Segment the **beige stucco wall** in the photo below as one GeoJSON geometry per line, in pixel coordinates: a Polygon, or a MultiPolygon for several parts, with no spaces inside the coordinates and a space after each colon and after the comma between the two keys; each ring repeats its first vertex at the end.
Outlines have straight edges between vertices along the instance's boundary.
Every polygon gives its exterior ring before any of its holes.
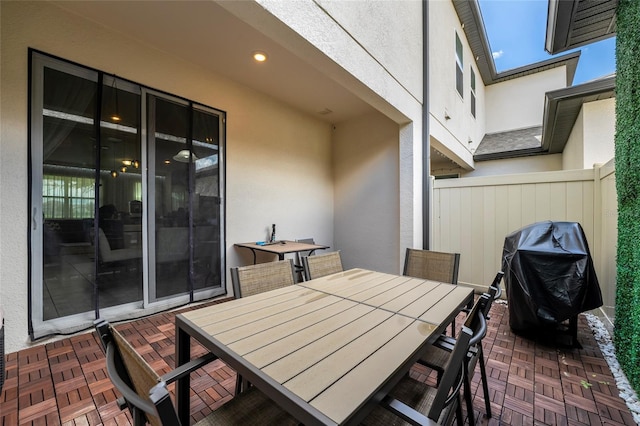
{"type": "MultiPolygon", "coordinates": [[[[399,247],[418,247],[422,245],[422,33],[421,25],[422,1],[366,2],[320,2],[309,0],[290,2],[278,0],[259,0],[255,2],[222,2],[223,7],[295,53],[368,103],[399,126],[399,204],[399,219],[396,230],[399,247]],[[286,30],[258,16],[257,8],[264,8],[286,26],[286,30]],[[291,30],[295,31],[296,37],[291,37],[291,30]]],[[[354,229],[348,229],[346,236],[359,239],[354,229]]],[[[391,258],[399,258],[400,253],[388,253],[391,258]]],[[[381,256],[378,260],[384,262],[381,256]]]]}
{"type": "Polygon", "coordinates": [[[584,155],[585,151],[584,140],[584,110],[581,110],[575,122],[564,149],[562,159],[563,157],[562,168],[565,170],[580,169],[584,168],[584,155]]]}
{"type": "Polygon", "coordinates": [[[605,100],[587,103],[583,105],[583,109],[585,117],[584,124],[584,159],[583,168],[591,168],[595,164],[605,163],[614,157],[615,153],[615,147],[614,143],[615,135],[615,98],[605,99],[605,100]]]}
{"type": "Polygon", "coordinates": [[[397,189],[399,184],[398,125],[378,113],[374,113],[348,123],[343,123],[336,126],[334,134],[335,215],[335,244],[340,250],[344,268],[361,267],[392,273],[400,273],[400,247],[396,232],[399,215],[398,209],[389,207],[398,206],[399,194],[397,189]]]}
{"type": "Polygon", "coordinates": [[[542,125],[545,98],[544,93],[554,90],[567,87],[566,74],[566,66],[555,68],[492,85],[486,88],[486,102],[485,107],[487,112],[486,127],[486,134],[538,126],[542,125]]]}
{"type": "Polygon", "coordinates": [[[523,157],[507,159],[476,162],[474,170],[469,172],[461,170],[461,177],[472,177],[526,173],[544,172],[551,171],[562,170],[562,164],[563,154],[551,154],[549,155],[543,155],[523,157]]]}
{"type": "Polygon", "coordinates": [[[334,226],[356,221],[354,213],[338,203],[350,203],[344,188],[356,189],[350,193],[365,195],[367,182],[379,182],[379,188],[366,205],[381,207],[370,218],[376,218],[380,235],[386,243],[373,251],[361,233],[366,227],[342,227],[340,233],[341,241],[360,242],[356,257],[345,254],[348,266],[366,258],[366,265],[378,265],[378,269],[399,271],[400,255],[406,246],[422,245],[421,147],[422,121],[422,45],[418,17],[423,3],[414,1],[390,4],[359,2],[359,6],[386,24],[386,33],[393,37],[389,44],[380,45],[380,29],[349,16],[359,10],[348,5],[323,4],[308,0],[293,3],[272,0],[224,2],[220,5],[301,58],[381,112],[343,124],[337,130],[342,145],[335,144],[332,126],[228,79],[65,12],[46,2],[0,2],[2,47],[0,155],[0,302],[6,311],[8,352],[27,346],[27,288],[28,272],[27,227],[29,222],[28,201],[27,105],[28,47],[33,48],[223,110],[227,112],[227,268],[251,261],[249,255],[233,247],[233,242],[263,239],[270,224],[277,223],[280,238],[311,237],[336,249],[341,249],[334,239],[334,226]],[[335,148],[351,158],[351,170],[362,182],[351,180],[352,175],[343,171],[347,163],[333,154],[335,148]],[[374,154],[375,168],[360,159],[354,148],[374,154]],[[340,199],[334,199],[334,188],[340,188],[340,199]],[[404,38],[418,40],[408,44],[404,38]]]}
{"type": "Polygon", "coordinates": [[[223,110],[227,113],[227,267],[248,263],[250,258],[233,247],[233,243],[264,239],[269,224],[277,223],[280,238],[314,237],[317,241],[333,246],[333,182],[331,158],[331,126],[272,99],[157,50],[151,49],[121,35],[113,33],[46,3],[2,2],[2,52],[0,158],[0,302],[5,311],[6,329],[6,348],[9,353],[27,345],[27,295],[28,267],[27,228],[29,224],[28,199],[28,147],[27,128],[28,47],[34,48],[223,110]]]}
{"type": "Polygon", "coordinates": [[[471,149],[477,147],[485,132],[486,107],[485,102],[486,89],[475,64],[473,55],[452,3],[448,1],[429,1],[429,91],[430,133],[434,147],[459,163],[471,169],[473,163],[471,149]],[[463,44],[463,61],[464,97],[458,94],[455,84],[455,36],[456,32],[463,44]],[[470,106],[470,67],[473,67],[476,77],[476,118],[472,116],[470,106]]]}
{"type": "Polygon", "coordinates": [[[584,103],[574,125],[563,152],[563,169],[567,170],[574,169],[592,168],[596,164],[604,164],[615,156],[614,138],[615,134],[615,98],[584,103]]]}
{"type": "Polygon", "coordinates": [[[373,57],[414,97],[418,100],[422,100],[422,1],[413,0],[377,1],[358,0],[353,1],[317,0],[315,2],[334,19],[373,57]]]}

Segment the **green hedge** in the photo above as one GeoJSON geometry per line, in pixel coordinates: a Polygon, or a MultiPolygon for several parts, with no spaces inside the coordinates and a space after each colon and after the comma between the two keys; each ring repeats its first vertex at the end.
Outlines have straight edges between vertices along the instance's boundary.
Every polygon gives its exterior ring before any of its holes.
{"type": "Polygon", "coordinates": [[[640,393],[640,29],[640,0],[620,0],[617,13],[617,29],[616,52],[617,69],[616,84],[616,128],[615,143],[616,185],[618,197],[618,230],[616,308],[614,339],[618,360],[635,391],[640,393]]]}

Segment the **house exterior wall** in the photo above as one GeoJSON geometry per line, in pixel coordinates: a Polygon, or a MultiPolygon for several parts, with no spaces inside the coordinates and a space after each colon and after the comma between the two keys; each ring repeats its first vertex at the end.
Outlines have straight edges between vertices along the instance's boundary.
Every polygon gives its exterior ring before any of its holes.
{"type": "Polygon", "coordinates": [[[316,3],[330,16],[377,61],[417,100],[422,101],[422,5],[420,1],[392,1],[382,2],[318,0],[314,3],[316,3]]]}
{"type": "Polygon", "coordinates": [[[592,168],[596,164],[603,164],[615,156],[614,138],[615,134],[615,98],[601,100],[584,103],[563,152],[563,169],[567,170],[574,169],[592,168]]]}
{"type": "Polygon", "coordinates": [[[428,1],[429,9],[429,114],[429,128],[432,144],[438,150],[466,168],[471,169],[473,165],[472,148],[476,148],[485,133],[486,107],[486,89],[477,69],[472,52],[452,3],[448,1],[428,1]],[[457,93],[455,77],[456,60],[455,33],[459,37],[463,45],[463,98],[457,93]],[[470,67],[473,67],[476,77],[476,118],[471,115],[471,86],[470,67]]]}
{"type": "Polygon", "coordinates": [[[578,169],[582,169],[584,164],[584,155],[585,151],[584,142],[584,109],[582,109],[579,114],[573,127],[563,151],[563,158],[562,169],[567,170],[578,169]]]}
{"type": "Polygon", "coordinates": [[[82,64],[115,73],[122,77],[227,111],[227,199],[226,244],[227,267],[251,263],[250,255],[234,248],[233,243],[264,239],[270,223],[277,223],[280,237],[297,238],[312,236],[319,242],[333,246],[333,184],[331,148],[331,126],[274,100],[181,60],[145,46],[70,14],[48,3],[2,2],[2,74],[0,82],[2,90],[0,148],[0,274],[0,302],[5,312],[6,330],[6,351],[11,352],[27,345],[28,336],[27,327],[28,238],[29,214],[27,210],[29,193],[28,184],[28,48],[32,47],[82,64]]]}
{"type": "MultiPolygon", "coordinates": [[[[306,1],[298,2],[262,1],[258,2],[221,2],[222,6],[319,69],[380,111],[380,116],[369,116],[346,123],[333,133],[332,126],[230,80],[59,9],[49,2],[1,2],[2,54],[0,148],[0,301],[5,311],[7,352],[12,352],[28,345],[27,317],[28,247],[28,125],[27,121],[28,55],[29,47],[208,105],[227,112],[226,191],[226,268],[251,262],[250,255],[233,247],[234,242],[263,240],[271,223],[276,223],[281,238],[315,237],[316,241],[341,249],[335,240],[334,226],[340,226],[341,243],[358,242],[367,244],[369,232],[378,232],[387,244],[371,253],[367,261],[390,271],[399,271],[403,247],[422,245],[422,150],[422,71],[421,2],[394,2],[394,8],[381,2],[359,4],[386,25],[388,35],[397,34],[389,44],[381,45],[378,26],[366,25],[349,14],[358,12],[350,6],[306,1]],[[354,213],[346,210],[349,195],[365,195],[369,180],[380,183],[375,192],[379,205],[370,200],[369,207],[381,208],[368,228],[344,226],[355,221],[354,213]],[[336,149],[350,158],[360,182],[350,180],[346,161],[331,152],[336,149]],[[357,159],[357,150],[370,150],[376,167],[357,159]],[[380,135],[367,131],[367,127],[379,130],[380,135]],[[375,145],[366,145],[373,136],[375,145]],[[405,37],[416,41],[406,44],[405,37]]],[[[359,262],[361,254],[351,259],[345,251],[347,262],[359,262]]]]}
{"type": "Polygon", "coordinates": [[[563,154],[552,154],[548,155],[543,155],[494,160],[483,161],[475,163],[475,169],[471,171],[460,170],[461,177],[472,177],[526,173],[542,172],[551,171],[562,170],[562,166],[563,154]]]}
{"type": "Polygon", "coordinates": [[[543,120],[545,92],[567,87],[566,66],[554,68],[522,77],[494,84],[486,88],[486,102],[485,106],[487,113],[485,130],[487,134],[536,126],[540,126],[543,120]]]}
{"type": "Polygon", "coordinates": [[[594,164],[601,164],[606,162],[615,156],[615,145],[614,141],[615,133],[615,98],[612,98],[583,104],[583,109],[585,117],[584,124],[584,157],[583,168],[592,168],[594,164]]]}
{"type": "Polygon", "coordinates": [[[398,125],[379,113],[375,113],[350,122],[336,125],[334,132],[333,151],[335,185],[334,189],[335,211],[334,227],[335,231],[335,247],[340,248],[344,268],[361,267],[392,273],[400,273],[400,245],[395,233],[399,219],[399,211],[388,207],[398,205],[399,195],[397,189],[399,184],[398,125]]]}
{"type": "MultiPolygon", "coordinates": [[[[421,20],[423,3],[414,1],[376,2],[352,2],[310,1],[285,2],[278,0],[261,0],[257,2],[221,2],[223,7],[331,77],[399,125],[399,188],[399,221],[396,229],[399,247],[422,246],[422,29],[421,20]],[[278,19],[285,28],[261,18],[256,9],[263,8],[278,19]],[[292,30],[297,37],[291,37],[292,30]]],[[[348,235],[357,240],[359,236],[350,228],[348,235]]],[[[388,253],[391,257],[399,260],[401,253],[388,253]]]]}

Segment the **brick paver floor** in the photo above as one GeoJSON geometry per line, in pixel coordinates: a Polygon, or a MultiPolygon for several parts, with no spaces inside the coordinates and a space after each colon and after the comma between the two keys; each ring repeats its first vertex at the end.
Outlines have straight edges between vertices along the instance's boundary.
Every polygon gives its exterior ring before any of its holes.
{"type": "MultiPolygon", "coordinates": [[[[578,338],[581,348],[572,348],[529,340],[514,334],[509,327],[508,310],[504,304],[493,304],[484,345],[493,417],[486,418],[479,371],[473,376],[475,424],[507,425],[635,425],[632,414],[619,395],[614,378],[584,317],[579,315],[578,338]]],[[[95,333],[88,333],[37,346],[7,355],[7,378],[0,399],[0,425],[130,425],[130,415],[119,410],[115,401],[118,396],[106,374],[104,355],[95,333]]],[[[162,374],[174,367],[174,313],[164,313],[116,325],[156,371],[162,374]]],[[[195,393],[191,401],[193,423],[231,398],[235,380],[235,372],[217,360],[192,376],[192,387],[195,393]]],[[[434,384],[436,374],[421,366],[415,366],[410,374],[434,384]]],[[[203,349],[194,343],[193,354],[204,353],[203,349]]]]}

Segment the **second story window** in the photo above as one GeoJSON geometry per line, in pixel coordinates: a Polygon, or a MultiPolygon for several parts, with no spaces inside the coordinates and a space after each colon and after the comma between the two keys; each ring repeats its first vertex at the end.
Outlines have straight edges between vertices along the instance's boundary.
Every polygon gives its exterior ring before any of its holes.
{"type": "Polygon", "coordinates": [[[460,96],[464,98],[463,91],[463,49],[461,41],[456,31],[455,35],[456,45],[456,89],[460,96]]]}
{"type": "Polygon", "coordinates": [[[472,67],[470,67],[470,71],[471,89],[470,93],[471,103],[471,113],[474,118],[476,117],[476,76],[474,71],[472,67]]]}

